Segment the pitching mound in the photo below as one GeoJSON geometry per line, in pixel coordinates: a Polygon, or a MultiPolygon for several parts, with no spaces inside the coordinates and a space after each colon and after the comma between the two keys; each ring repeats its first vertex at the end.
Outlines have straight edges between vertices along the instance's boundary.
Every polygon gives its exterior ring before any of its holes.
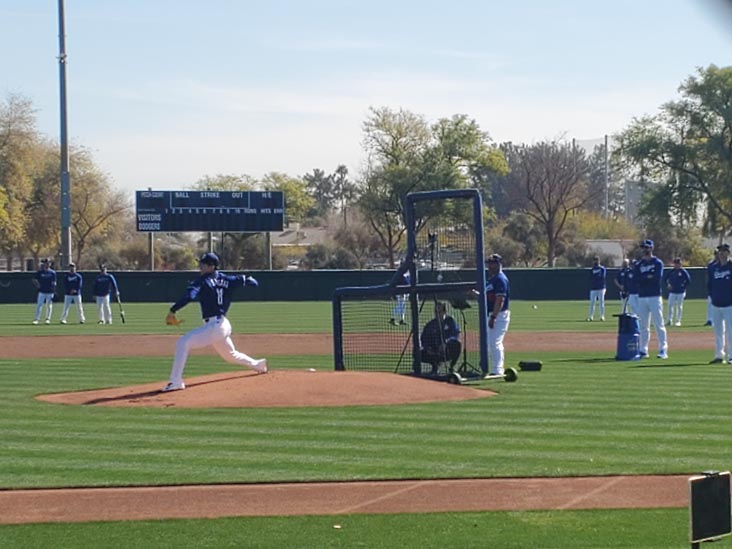
{"type": "Polygon", "coordinates": [[[285,370],[275,370],[263,376],[250,372],[231,372],[186,379],[186,390],[165,393],[159,392],[166,382],[125,387],[37,396],[38,400],[61,404],[131,407],[137,406],[154,407],[211,408],[254,407],[301,407],[383,405],[467,400],[495,396],[495,392],[388,373],[285,370]]]}

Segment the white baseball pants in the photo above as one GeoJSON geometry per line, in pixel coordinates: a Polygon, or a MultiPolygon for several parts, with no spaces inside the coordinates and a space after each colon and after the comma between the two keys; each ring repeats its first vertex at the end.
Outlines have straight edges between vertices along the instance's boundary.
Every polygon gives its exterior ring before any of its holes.
{"type": "Polygon", "coordinates": [[[626,312],[638,315],[638,306],[639,308],[638,301],[639,297],[637,293],[635,294],[629,294],[628,299],[628,309],[626,312]]]}
{"type": "Polygon", "coordinates": [[[81,295],[65,295],[64,300],[64,304],[62,313],[60,321],[62,322],[66,321],[69,311],[71,304],[75,304],[77,309],[78,317],[80,322],[85,322],[85,317],[82,303],[82,299],[81,295]]]}
{"type": "Polygon", "coordinates": [[[34,320],[39,321],[41,317],[44,304],[47,306],[46,320],[50,321],[52,313],[53,305],[53,301],[54,293],[40,293],[39,291],[37,298],[34,320]]]}
{"type": "Polygon", "coordinates": [[[406,306],[408,298],[408,294],[401,294],[396,296],[396,304],[393,310],[392,317],[395,320],[405,320],[405,316],[406,306]]]}
{"type": "Polygon", "coordinates": [[[236,350],[230,337],[232,329],[229,320],[225,317],[213,317],[201,326],[185,334],[177,341],[175,355],[170,377],[170,382],[177,385],[183,382],[183,374],[189,352],[193,349],[205,347],[212,345],[219,355],[226,361],[233,364],[253,368],[258,361],[243,353],[236,350]]]}
{"type": "Polygon", "coordinates": [[[648,351],[650,336],[650,324],[652,320],[655,329],[659,347],[659,353],[665,353],[668,349],[667,336],[662,311],[662,296],[653,296],[651,297],[638,297],[638,307],[637,314],[639,318],[640,329],[639,346],[639,351],[647,355],[648,351]]]}
{"type": "Polygon", "coordinates": [[[96,304],[98,313],[99,322],[102,323],[112,324],[112,313],[110,303],[110,298],[109,294],[104,296],[95,296],[96,300],[96,304]]]}
{"type": "Polygon", "coordinates": [[[712,308],[713,308],[710,295],[709,297],[708,295],[707,302],[707,319],[706,319],[708,323],[713,323],[712,314],[712,308]]]}
{"type": "Polygon", "coordinates": [[[683,292],[681,293],[669,293],[668,300],[668,313],[667,317],[670,325],[681,325],[681,322],[683,310],[683,302],[687,293],[683,292]]]}
{"type": "Polygon", "coordinates": [[[493,328],[488,327],[488,348],[490,356],[490,364],[489,373],[492,374],[504,375],[504,346],[503,341],[508,329],[510,322],[510,311],[506,310],[499,313],[495,319],[493,328]]]}
{"type": "Polygon", "coordinates": [[[591,290],[590,294],[589,313],[588,318],[593,320],[595,308],[596,303],[600,304],[599,305],[599,311],[602,320],[605,316],[605,297],[606,289],[601,289],[597,290],[591,290]]]}
{"type": "Polygon", "coordinates": [[[712,323],[714,332],[715,344],[715,358],[728,359],[732,358],[732,306],[728,307],[720,307],[712,306],[712,323]],[[725,358],[725,349],[727,354],[725,358]]]}

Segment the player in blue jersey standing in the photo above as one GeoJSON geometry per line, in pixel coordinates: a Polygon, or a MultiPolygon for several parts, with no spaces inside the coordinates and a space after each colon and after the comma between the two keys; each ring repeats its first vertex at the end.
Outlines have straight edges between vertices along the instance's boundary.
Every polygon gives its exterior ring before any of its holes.
{"type": "Polygon", "coordinates": [[[593,321],[596,302],[599,306],[600,320],[605,321],[605,304],[606,282],[606,268],[601,265],[599,257],[595,256],[593,259],[593,265],[590,270],[590,299],[588,321],[593,321]]]}
{"type": "Polygon", "coordinates": [[[683,304],[686,294],[686,290],[691,280],[689,272],[682,266],[682,259],[678,257],[673,260],[673,268],[666,271],[665,278],[666,284],[669,292],[668,297],[668,312],[667,325],[680,327],[682,318],[683,308],[683,304]]]}
{"type": "Polygon", "coordinates": [[[55,294],[57,283],[57,274],[52,268],[48,259],[41,260],[41,267],[35,274],[32,281],[38,292],[34,319],[32,324],[36,325],[39,324],[42,315],[44,304],[46,307],[46,314],[45,323],[50,325],[53,306],[53,299],[55,294]]]}
{"type": "Polygon", "coordinates": [[[85,318],[83,309],[81,292],[82,290],[83,280],[81,274],[76,271],[75,264],[69,262],[68,271],[63,278],[64,286],[64,305],[60,321],[61,324],[67,324],[67,318],[71,304],[75,304],[80,324],[85,323],[85,318]]]}
{"type": "MultiPolygon", "coordinates": [[[[407,302],[408,304],[409,294],[398,294],[396,297],[396,304],[392,312],[392,316],[390,320],[390,324],[394,325],[398,324],[403,325],[405,324],[405,317],[407,302]]],[[[410,285],[410,275],[409,271],[405,271],[401,276],[400,285],[410,285]]]]}
{"type": "Polygon", "coordinates": [[[642,359],[648,357],[648,352],[650,336],[650,324],[652,320],[655,329],[659,347],[657,358],[668,359],[668,350],[667,333],[664,324],[662,306],[662,293],[663,265],[662,261],[653,255],[654,245],[653,240],[647,239],[640,244],[642,256],[636,263],[634,271],[638,292],[638,307],[637,311],[640,327],[639,355],[642,359]]]}
{"type": "Polygon", "coordinates": [[[241,274],[228,275],[218,271],[219,259],[214,253],[204,253],[199,260],[199,268],[200,276],[190,283],[182,297],[171,307],[166,319],[166,324],[173,325],[180,323],[175,317],[176,312],[189,303],[196,300],[200,303],[203,325],[185,334],[178,340],[169,382],[163,390],[165,392],[185,389],[183,374],[188,355],[192,349],[205,347],[211,345],[223,359],[230,363],[248,367],[262,374],[268,372],[267,359],[255,359],[237,350],[231,339],[232,328],[226,314],[230,306],[233,292],[236,288],[243,286],[258,287],[258,282],[252,277],[241,274]]]}
{"type": "Polygon", "coordinates": [[[96,277],[93,287],[93,291],[95,298],[98,312],[99,324],[112,324],[112,315],[110,303],[110,296],[113,292],[117,298],[120,296],[119,288],[116,279],[112,274],[107,272],[107,268],[105,264],[100,264],[100,274],[96,277]]]}
{"type": "Polygon", "coordinates": [[[618,289],[621,301],[621,309],[623,313],[629,312],[628,307],[629,292],[628,291],[629,278],[632,274],[632,270],[630,266],[630,260],[627,258],[623,259],[622,265],[617,274],[614,280],[614,284],[618,289]]]}
{"type": "Polygon", "coordinates": [[[715,249],[714,254],[713,260],[707,265],[707,310],[705,326],[713,326],[712,315],[712,305],[710,289],[708,283],[710,279],[709,277],[710,273],[714,268],[719,261],[719,252],[721,245],[715,249]]]}
{"type": "Polygon", "coordinates": [[[730,261],[730,245],[725,243],[718,246],[717,260],[708,270],[708,286],[712,307],[712,322],[715,339],[715,355],[711,363],[723,363],[726,359],[728,363],[732,363],[732,261],[730,261]]]}
{"type": "Polygon", "coordinates": [[[508,278],[502,270],[502,256],[493,253],[487,260],[488,268],[488,279],[486,283],[486,290],[488,321],[488,342],[490,358],[490,375],[504,375],[504,366],[505,358],[503,341],[510,323],[510,286],[508,278]]]}

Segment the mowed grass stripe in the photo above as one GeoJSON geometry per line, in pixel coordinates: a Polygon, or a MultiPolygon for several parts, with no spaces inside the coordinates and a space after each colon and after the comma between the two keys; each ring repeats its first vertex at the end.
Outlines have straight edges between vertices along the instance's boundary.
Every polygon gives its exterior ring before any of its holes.
{"type": "MultiPolygon", "coordinates": [[[[0,429],[6,443],[0,453],[0,487],[94,485],[395,478],[427,478],[677,472],[728,468],[732,430],[721,427],[729,424],[732,370],[707,365],[702,353],[679,353],[669,367],[617,362],[601,355],[572,353],[545,354],[543,371],[521,373],[518,384],[484,383],[477,386],[500,392],[493,398],[459,402],[375,407],[182,410],[59,406],[33,400],[33,394],[108,385],[132,385],[166,377],[170,361],[159,359],[143,366],[130,359],[103,358],[68,361],[0,361],[1,381],[9,381],[6,398],[0,405],[0,429]]],[[[230,370],[215,357],[195,356],[186,372],[191,376],[230,370]]],[[[282,357],[281,367],[313,363],[312,357],[282,357]]],[[[315,361],[327,361],[330,357],[315,357],[315,361]]]]}
{"type": "MultiPolygon", "coordinates": [[[[122,325],[115,307],[113,325],[97,325],[95,307],[87,309],[88,322],[83,325],[77,324],[72,312],[72,321],[67,325],[58,324],[62,307],[54,307],[53,324],[31,325],[35,304],[0,304],[0,336],[17,335],[97,335],[154,334],[179,335],[201,324],[200,309],[197,304],[191,304],[180,311],[177,316],[185,322],[182,326],[174,327],[168,326],[163,322],[171,303],[130,303],[125,305],[127,323],[122,325]]],[[[332,304],[328,301],[314,302],[234,302],[228,314],[236,333],[271,334],[332,333],[332,304]]],[[[511,300],[512,317],[509,332],[585,332],[611,335],[617,332],[617,320],[611,316],[621,312],[620,304],[616,301],[608,303],[605,322],[587,322],[587,301],[551,301],[535,302],[511,300]]],[[[703,325],[706,319],[706,300],[686,299],[684,305],[684,326],[669,328],[673,353],[673,334],[678,331],[712,334],[710,328],[703,325]]],[[[349,332],[373,332],[381,319],[368,318],[364,315],[363,325],[359,326],[357,319],[348,325],[349,332]]],[[[383,332],[391,332],[386,315],[383,319],[383,332]]],[[[572,346],[571,334],[567,334],[567,345],[572,346]]]]}

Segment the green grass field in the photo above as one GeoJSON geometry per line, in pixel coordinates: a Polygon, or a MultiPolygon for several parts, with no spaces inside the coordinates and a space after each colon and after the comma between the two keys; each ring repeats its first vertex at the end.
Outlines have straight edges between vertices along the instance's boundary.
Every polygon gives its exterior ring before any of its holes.
{"type": "MultiPolygon", "coordinates": [[[[145,383],[168,378],[171,358],[107,357],[92,359],[0,360],[0,437],[0,489],[19,488],[284,481],[592,475],[658,473],[692,474],[711,469],[728,470],[732,464],[732,366],[707,364],[713,351],[673,351],[674,329],[704,333],[704,302],[686,302],[684,327],[670,329],[671,358],[667,361],[619,362],[602,353],[573,353],[569,336],[567,353],[542,353],[543,371],[522,373],[517,384],[489,384],[500,396],[472,401],[413,405],[331,408],[225,409],[159,409],[62,406],[34,401],[35,394],[145,383]]],[[[425,515],[266,518],[13,526],[0,526],[0,547],[90,547],[103,538],[105,547],[234,547],[688,547],[688,510],[671,510],[496,513],[460,513],[425,515]]],[[[0,305],[0,335],[134,333],[181,333],[163,323],[168,304],[127,304],[128,325],[30,325],[33,306],[0,305]]],[[[329,303],[236,303],[230,316],[236,332],[330,332],[329,303]]],[[[513,307],[511,331],[530,333],[539,330],[591,331],[614,340],[616,324],[609,318],[617,304],[610,304],[606,323],[586,323],[586,302],[540,302],[537,309],[518,301],[513,307]]],[[[332,368],[332,356],[272,356],[273,368],[332,368]]],[[[230,370],[217,356],[193,356],[185,373],[190,376],[230,370]]],[[[198,324],[196,306],[184,308],[185,330],[198,324]]],[[[729,537],[714,547],[732,547],[729,537]]],[[[509,366],[518,359],[507,349],[509,366]]]]}

